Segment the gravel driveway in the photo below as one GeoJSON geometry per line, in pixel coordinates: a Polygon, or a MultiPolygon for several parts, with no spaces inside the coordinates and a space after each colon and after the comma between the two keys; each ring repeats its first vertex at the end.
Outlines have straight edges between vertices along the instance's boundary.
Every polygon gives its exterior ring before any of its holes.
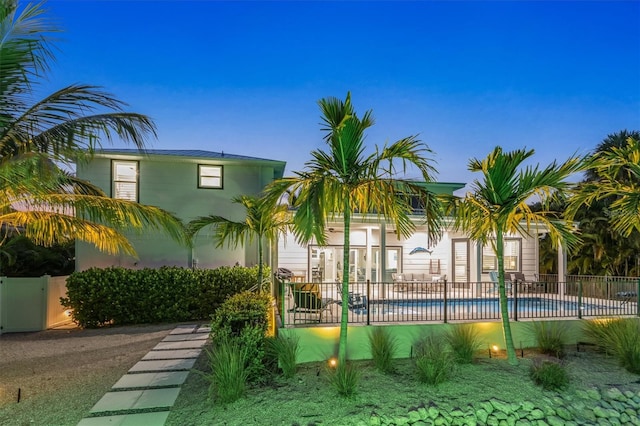
{"type": "Polygon", "coordinates": [[[30,333],[13,333],[0,335],[0,425],[39,424],[45,412],[50,423],[53,410],[56,424],[64,425],[77,423],[111,386],[174,328],[176,324],[131,326],[96,329],[61,329],[30,333]]]}

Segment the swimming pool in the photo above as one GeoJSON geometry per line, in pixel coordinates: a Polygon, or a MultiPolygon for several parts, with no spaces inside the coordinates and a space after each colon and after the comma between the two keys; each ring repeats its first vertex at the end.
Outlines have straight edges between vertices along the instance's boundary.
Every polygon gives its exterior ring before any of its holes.
{"type": "MultiPolygon", "coordinates": [[[[500,314],[499,298],[489,298],[467,299],[453,298],[446,301],[446,311],[444,299],[372,300],[369,305],[371,319],[375,321],[397,321],[398,317],[409,320],[422,321],[443,320],[446,314],[447,319],[498,319],[500,314]]],[[[593,315],[624,314],[625,306],[606,304],[583,303],[579,307],[577,302],[566,300],[559,300],[541,297],[519,297],[516,302],[512,297],[508,301],[508,309],[512,317],[517,310],[517,318],[531,318],[576,317],[581,313],[585,315],[593,315]]],[[[359,314],[367,314],[366,310],[360,310],[359,314]]]]}

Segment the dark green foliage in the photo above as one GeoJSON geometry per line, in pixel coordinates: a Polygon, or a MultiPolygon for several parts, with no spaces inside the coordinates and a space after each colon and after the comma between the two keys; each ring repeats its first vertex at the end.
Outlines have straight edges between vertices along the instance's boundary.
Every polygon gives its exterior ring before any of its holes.
{"type": "Polygon", "coordinates": [[[0,272],[2,276],[13,277],[39,277],[44,275],[59,276],[68,275],[75,271],[75,241],[71,241],[67,243],[54,245],[50,247],[45,247],[35,244],[23,236],[19,235],[8,238],[3,244],[0,253],[0,272]]]}
{"type": "Polygon", "coordinates": [[[247,351],[247,373],[249,381],[254,382],[262,381],[265,377],[266,347],[266,337],[269,326],[269,311],[272,305],[272,297],[264,293],[255,293],[246,291],[230,297],[218,308],[211,323],[211,334],[215,343],[219,340],[236,342],[247,351]]]}
{"type": "Polygon", "coordinates": [[[372,358],[375,368],[384,373],[389,373],[393,371],[393,358],[397,345],[395,340],[385,328],[379,327],[373,328],[369,335],[369,340],[372,358]]]}
{"type": "Polygon", "coordinates": [[[451,374],[455,364],[452,354],[447,350],[445,342],[441,337],[433,336],[428,336],[418,341],[414,346],[414,362],[418,379],[422,382],[432,385],[437,385],[447,380],[451,374]]]}
{"type": "Polygon", "coordinates": [[[233,339],[218,339],[215,344],[212,350],[207,349],[206,353],[208,357],[210,366],[210,373],[204,375],[210,382],[209,392],[210,396],[214,396],[216,400],[222,403],[229,403],[237,400],[245,394],[249,373],[247,369],[248,353],[247,348],[243,346],[241,342],[233,339]]]}
{"type": "Polygon", "coordinates": [[[561,328],[557,323],[550,323],[542,321],[531,323],[536,340],[539,352],[543,354],[550,355],[560,359],[564,358],[566,354],[565,352],[566,336],[565,329],[561,328]]]}
{"type": "Polygon", "coordinates": [[[344,363],[340,363],[333,369],[330,368],[327,373],[328,379],[331,385],[335,388],[339,395],[346,397],[351,397],[355,395],[357,391],[357,387],[360,380],[360,372],[352,363],[345,361],[344,363]]]}
{"type": "Polygon", "coordinates": [[[286,336],[281,334],[276,337],[267,338],[267,351],[268,355],[277,360],[278,365],[281,370],[284,377],[289,378],[294,377],[297,370],[297,355],[299,348],[299,337],[294,335],[292,336],[286,336]]]}
{"type": "Polygon", "coordinates": [[[640,320],[633,318],[626,318],[622,319],[600,319],[587,321],[584,323],[583,330],[586,336],[603,350],[616,357],[622,367],[628,371],[635,374],[640,374],[640,320]]]}
{"type": "Polygon", "coordinates": [[[455,362],[461,364],[468,364],[473,363],[475,356],[482,344],[477,329],[474,324],[459,324],[452,327],[445,336],[445,338],[451,348],[455,362]]]}
{"type": "Polygon", "coordinates": [[[541,386],[546,390],[560,390],[566,387],[569,382],[569,377],[567,372],[563,365],[557,362],[546,360],[534,360],[530,370],[530,376],[535,383],[541,386]]]}
{"type": "Polygon", "coordinates": [[[211,270],[194,270],[175,267],[135,270],[116,267],[102,269],[94,268],[81,272],[74,272],[67,280],[67,297],[61,299],[62,306],[72,310],[72,319],[83,327],[98,327],[111,324],[118,325],[186,321],[208,319],[228,297],[254,286],[257,282],[257,266],[252,268],[236,267],[222,267],[211,270]]]}

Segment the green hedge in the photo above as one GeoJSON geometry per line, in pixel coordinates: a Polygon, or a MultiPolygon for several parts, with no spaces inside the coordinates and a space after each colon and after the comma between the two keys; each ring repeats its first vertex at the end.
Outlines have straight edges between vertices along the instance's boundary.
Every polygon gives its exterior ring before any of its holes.
{"type": "MultiPolygon", "coordinates": [[[[72,310],[72,319],[81,326],[91,328],[110,324],[117,325],[168,322],[174,322],[209,319],[219,306],[229,297],[253,287],[257,282],[258,266],[250,268],[240,267],[222,267],[210,270],[196,270],[174,267],[136,270],[114,267],[102,269],[94,268],[81,272],[74,272],[67,280],[67,298],[61,298],[61,302],[64,307],[72,310]]],[[[265,277],[271,272],[265,267],[265,277]]]]}
{"type": "Polygon", "coordinates": [[[265,369],[266,355],[266,337],[269,327],[269,313],[273,302],[271,296],[265,293],[259,294],[251,292],[243,292],[229,297],[220,307],[213,316],[211,324],[211,333],[214,343],[214,351],[220,342],[229,342],[234,340],[247,351],[247,373],[249,382],[259,382],[266,379],[265,369]]]}

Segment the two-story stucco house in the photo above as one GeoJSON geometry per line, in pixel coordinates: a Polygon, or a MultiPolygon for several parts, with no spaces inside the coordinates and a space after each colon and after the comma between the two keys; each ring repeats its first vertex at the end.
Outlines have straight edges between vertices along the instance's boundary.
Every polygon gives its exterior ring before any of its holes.
{"type": "MultiPolygon", "coordinates": [[[[239,155],[198,150],[164,150],[152,149],[142,152],[136,149],[104,149],[95,154],[89,163],[78,165],[76,173],[79,178],[87,180],[101,188],[111,197],[137,201],[143,204],[157,206],[174,214],[186,223],[198,216],[219,215],[239,222],[245,218],[245,209],[231,200],[238,195],[258,195],[268,183],[283,176],[286,162],[239,155]]],[[[239,247],[235,249],[226,247],[216,248],[209,229],[203,229],[198,235],[193,248],[182,247],[164,234],[149,232],[142,235],[132,235],[130,239],[139,255],[138,259],[123,255],[109,256],[84,243],[76,243],[76,270],[82,270],[92,267],[121,266],[130,268],[157,267],[165,265],[204,268],[210,268],[238,263],[249,266],[257,263],[257,251],[255,246],[239,247]]]]}

